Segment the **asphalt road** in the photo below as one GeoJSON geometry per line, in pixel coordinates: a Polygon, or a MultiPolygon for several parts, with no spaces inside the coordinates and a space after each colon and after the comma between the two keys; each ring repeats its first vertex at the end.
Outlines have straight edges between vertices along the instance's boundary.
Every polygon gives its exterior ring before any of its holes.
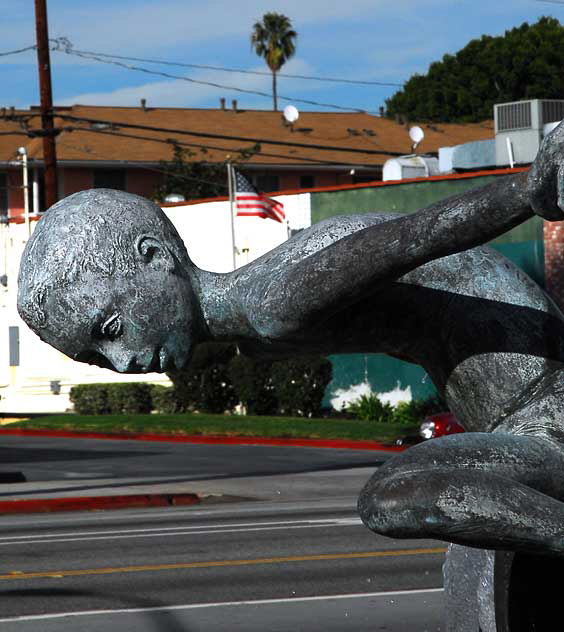
{"type": "Polygon", "coordinates": [[[72,439],[3,435],[0,439],[0,475],[4,472],[22,471],[27,481],[77,480],[143,477],[147,479],[165,477],[185,477],[191,480],[334,470],[345,468],[367,466],[376,467],[391,456],[389,452],[275,446],[207,445],[118,440],[72,439]]]}
{"type": "Polygon", "coordinates": [[[360,524],[352,502],[334,501],[237,503],[205,508],[179,508],[49,516],[4,516],[0,525],[0,625],[3,632],[132,630],[136,632],[259,631],[401,632],[442,630],[442,543],[431,541],[400,541],[377,537],[360,524]]]}

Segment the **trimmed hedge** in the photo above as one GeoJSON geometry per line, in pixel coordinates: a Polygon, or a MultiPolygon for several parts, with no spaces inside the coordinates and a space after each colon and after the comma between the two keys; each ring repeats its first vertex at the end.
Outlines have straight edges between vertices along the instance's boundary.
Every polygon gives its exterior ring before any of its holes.
{"type": "Polygon", "coordinates": [[[70,389],[69,399],[73,404],[76,412],[83,415],[97,415],[110,414],[110,410],[108,401],[107,386],[110,385],[97,383],[95,384],[86,384],[74,386],[70,389]]]}
{"type": "Polygon", "coordinates": [[[163,414],[174,414],[182,412],[179,408],[178,400],[173,387],[168,387],[161,385],[153,385],[151,393],[152,396],[153,408],[155,412],[163,414]]]}
{"type": "Polygon", "coordinates": [[[103,383],[78,385],[71,388],[70,393],[70,399],[77,413],[86,415],[91,414],[99,415],[104,414],[143,414],[150,413],[153,408],[151,384],[133,382],[131,383],[103,383]]]}

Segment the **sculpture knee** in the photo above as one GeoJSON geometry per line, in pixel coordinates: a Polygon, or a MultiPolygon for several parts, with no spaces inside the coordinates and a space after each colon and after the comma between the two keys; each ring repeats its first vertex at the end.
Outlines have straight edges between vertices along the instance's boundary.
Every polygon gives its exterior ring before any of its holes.
{"type": "Polygon", "coordinates": [[[358,508],[361,519],[368,528],[377,533],[391,537],[408,537],[416,534],[421,527],[421,521],[425,522],[425,510],[421,502],[421,480],[416,475],[392,474],[381,477],[374,477],[364,487],[359,497],[358,508]]]}
{"type": "Polygon", "coordinates": [[[389,472],[382,476],[375,475],[366,485],[360,495],[358,503],[359,514],[365,525],[373,531],[379,534],[397,538],[416,537],[437,537],[445,529],[451,526],[452,520],[441,509],[438,499],[446,487],[450,487],[453,473],[422,470],[407,472],[389,472]]]}

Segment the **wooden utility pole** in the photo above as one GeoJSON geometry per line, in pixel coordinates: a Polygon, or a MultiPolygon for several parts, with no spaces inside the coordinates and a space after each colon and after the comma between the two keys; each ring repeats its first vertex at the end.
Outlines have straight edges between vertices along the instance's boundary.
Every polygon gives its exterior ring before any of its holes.
{"type": "Polygon", "coordinates": [[[55,135],[53,116],[52,95],[48,27],[46,0],[35,0],[36,34],[39,80],[41,121],[43,132],[43,148],[45,191],[45,201],[47,209],[57,201],[58,186],[57,181],[57,167],[55,135]]]}

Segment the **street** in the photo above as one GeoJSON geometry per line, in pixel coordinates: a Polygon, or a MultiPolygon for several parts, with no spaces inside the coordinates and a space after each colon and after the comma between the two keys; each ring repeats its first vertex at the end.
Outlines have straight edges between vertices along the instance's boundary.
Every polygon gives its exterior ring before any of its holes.
{"type": "Polygon", "coordinates": [[[134,477],[180,477],[191,480],[318,471],[364,466],[376,467],[391,456],[391,452],[343,449],[327,449],[300,447],[247,445],[209,445],[144,441],[79,439],[1,435],[0,440],[0,474],[20,470],[28,481],[84,480],[105,478],[120,479],[134,477]]]}
{"type": "Polygon", "coordinates": [[[191,632],[199,630],[367,630],[441,630],[442,616],[441,568],[445,545],[432,541],[400,541],[375,536],[361,524],[352,505],[346,506],[340,501],[282,503],[236,503],[206,508],[127,511],[116,513],[5,517],[0,532],[0,546],[3,562],[0,577],[0,623],[4,631],[58,630],[119,630],[191,632]]]}
{"type": "Polygon", "coordinates": [[[1,500],[112,494],[167,492],[203,494],[204,502],[197,506],[3,516],[0,522],[0,622],[3,632],[130,630],[134,632],[261,631],[433,631],[442,630],[442,566],[445,544],[433,541],[394,540],[377,536],[362,525],[355,509],[358,493],[373,471],[392,456],[386,452],[259,446],[198,445],[133,441],[2,436],[3,471],[21,471],[27,482],[0,484],[1,500]]]}

